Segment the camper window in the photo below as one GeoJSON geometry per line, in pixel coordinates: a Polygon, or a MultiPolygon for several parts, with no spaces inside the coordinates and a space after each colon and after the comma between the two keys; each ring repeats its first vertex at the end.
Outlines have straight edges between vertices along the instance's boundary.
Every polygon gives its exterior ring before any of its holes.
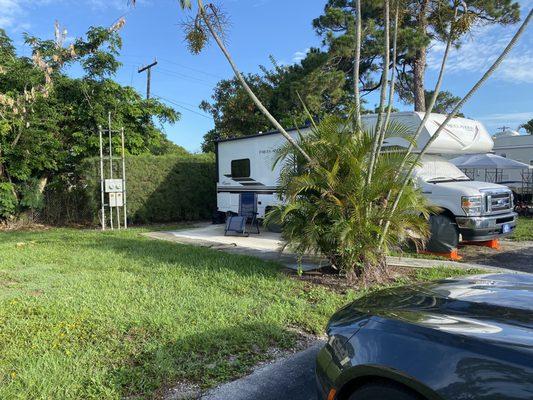
{"type": "Polygon", "coordinates": [[[246,178],[250,177],[250,159],[242,159],[238,160],[232,160],[231,163],[231,174],[232,178],[246,178]]]}

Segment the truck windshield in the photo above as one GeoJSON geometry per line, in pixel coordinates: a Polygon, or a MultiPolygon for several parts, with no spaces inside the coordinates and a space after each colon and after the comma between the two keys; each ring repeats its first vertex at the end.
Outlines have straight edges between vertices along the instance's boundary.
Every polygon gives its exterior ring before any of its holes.
{"type": "Polygon", "coordinates": [[[432,178],[425,181],[433,183],[442,182],[446,182],[465,181],[470,181],[471,179],[467,177],[459,177],[455,178],[445,177],[434,177],[436,178],[432,178]]]}
{"type": "Polygon", "coordinates": [[[427,182],[433,183],[444,182],[468,181],[472,180],[458,168],[443,157],[434,155],[427,155],[422,158],[421,166],[417,168],[416,175],[421,179],[427,182]]]}

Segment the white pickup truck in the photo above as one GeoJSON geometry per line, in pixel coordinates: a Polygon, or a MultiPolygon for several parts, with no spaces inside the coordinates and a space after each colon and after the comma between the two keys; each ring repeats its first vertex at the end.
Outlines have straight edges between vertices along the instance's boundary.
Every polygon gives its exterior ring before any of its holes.
{"type": "MultiPolygon", "coordinates": [[[[428,154],[423,158],[421,167],[415,171],[415,182],[432,203],[441,208],[441,214],[433,220],[432,231],[446,235],[451,246],[457,245],[459,241],[484,241],[501,237],[510,234],[516,226],[516,215],[513,211],[513,196],[511,190],[501,185],[471,180],[445,158],[446,155],[491,152],[493,145],[493,140],[480,122],[463,118],[454,118],[446,126],[443,131],[430,147],[428,154]]],[[[250,136],[221,140],[216,143],[217,173],[217,207],[220,215],[230,212],[237,213],[239,206],[239,194],[245,192],[257,193],[258,209],[258,217],[262,218],[268,209],[280,201],[276,194],[281,165],[272,168],[276,149],[286,142],[279,132],[275,131],[250,136]]],[[[439,114],[431,114],[419,138],[416,150],[420,150],[434,134],[447,116],[439,114]]],[[[393,113],[390,118],[407,126],[414,132],[424,117],[423,113],[409,112],[393,113]]],[[[384,145],[406,147],[409,143],[403,138],[388,138],[384,145]]],[[[362,124],[369,127],[376,123],[376,114],[363,115],[362,124]]],[[[298,132],[294,130],[289,133],[297,140],[298,132]]],[[[305,129],[300,131],[305,135],[305,129]]]]}
{"type": "Polygon", "coordinates": [[[440,216],[440,224],[448,222],[450,226],[456,233],[452,243],[462,241],[485,241],[502,237],[511,233],[516,225],[516,214],[513,210],[513,195],[510,189],[501,185],[470,180],[464,173],[441,156],[429,155],[423,157],[422,166],[415,173],[416,183],[431,202],[442,210],[440,216]]]}

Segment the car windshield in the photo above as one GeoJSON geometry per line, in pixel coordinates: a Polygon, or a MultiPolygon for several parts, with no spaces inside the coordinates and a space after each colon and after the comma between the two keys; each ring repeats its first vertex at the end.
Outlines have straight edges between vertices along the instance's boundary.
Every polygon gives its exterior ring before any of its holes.
{"type": "Polygon", "coordinates": [[[423,180],[430,183],[447,182],[468,181],[472,180],[467,176],[461,170],[444,158],[439,156],[429,155],[431,156],[424,156],[422,160],[421,165],[417,170],[417,176],[423,180]]]}

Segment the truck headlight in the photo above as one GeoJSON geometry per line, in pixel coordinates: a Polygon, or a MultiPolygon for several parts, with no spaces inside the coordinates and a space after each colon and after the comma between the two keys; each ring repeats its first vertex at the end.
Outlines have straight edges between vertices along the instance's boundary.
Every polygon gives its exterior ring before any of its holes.
{"type": "Polygon", "coordinates": [[[481,215],[483,212],[483,196],[463,196],[461,199],[461,206],[465,213],[465,214],[469,216],[474,215],[481,215]]]}

